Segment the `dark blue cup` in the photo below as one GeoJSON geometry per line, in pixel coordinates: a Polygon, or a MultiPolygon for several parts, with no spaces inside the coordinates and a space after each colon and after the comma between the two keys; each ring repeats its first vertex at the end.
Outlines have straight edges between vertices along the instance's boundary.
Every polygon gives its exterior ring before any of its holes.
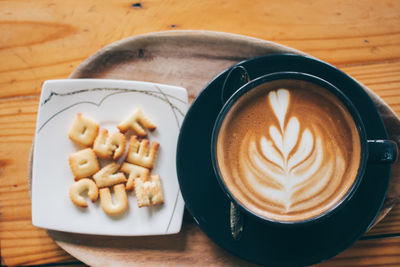
{"type": "Polygon", "coordinates": [[[213,168],[220,186],[230,200],[238,206],[245,214],[258,220],[276,225],[301,225],[319,222],[327,218],[345,206],[346,203],[357,193],[357,189],[363,178],[367,164],[369,163],[390,164],[396,161],[398,148],[395,142],[388,140],[368,140],[363,122],[355,106],[347,96],[338,88],[327,81],[315,76],[309,74],[298,72],[278,72],[265,75],[251,81],[250,80],[246,70],[243,66],[235,66],[229,71],[224,84],[221,96],[222,107],[215,122],[211,138],[211,156],[213,168]],[[347,192],[333,207],[322,213],[309,219],[297,221],[280,221],[265,217],[258,214],[249,209],[244,203],[239,202],[231,192],[225,183],[220,169],[218,164],[217,151],[217,143],[220,130],[226,116],[237,101],[243,96],[255,88],[273,81],[275,82],[280,80],[294,80],[312,83],[327,90],[336,96],[344,105],[353,118],[359,134],[361,147],[361,154],[360,163],[355,181],[347,192]]]}

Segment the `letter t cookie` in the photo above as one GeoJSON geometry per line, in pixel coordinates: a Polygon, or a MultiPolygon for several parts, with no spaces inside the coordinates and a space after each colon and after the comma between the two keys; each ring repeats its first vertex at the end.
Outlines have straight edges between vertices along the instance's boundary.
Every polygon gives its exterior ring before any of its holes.
{"type": "Polygon", "coordinates": [[[145,137],[147,134],[144,128],[143,127],[151,131],[152,131],[157,128],[156,127],[144,114],[142,110],[138,108],[125,120],[122,122],[117,126],[120,131],[120,132],[124,133],[130,128],[134,130],[138,136],[143,137],[145,137]]]}

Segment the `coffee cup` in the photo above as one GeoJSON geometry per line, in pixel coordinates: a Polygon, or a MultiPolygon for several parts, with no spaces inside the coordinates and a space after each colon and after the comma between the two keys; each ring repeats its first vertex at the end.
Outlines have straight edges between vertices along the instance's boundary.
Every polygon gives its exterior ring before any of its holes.
{"type": "Polygon", "coordinates": [[[258,220],[275,225],[301,225],[318,222],[327,219],[339,210],[345,207],[347,202],[357,193],[357,189],[362,181],[367,164],[391,164],[397,159],[397,144],[389,140],[368,140],[363,122],[355,106],[341,90],[327,81],[309,74],[298,72],[280,72],[268,74],[251,81],[246,81],[247,73],[242,66],[232,68],[228,75],[222,93],[223,106],[216,119],[211,138],[211,158],[215,174],[222,189],[233,203],[237,205],[243,213],[258,220]]]}

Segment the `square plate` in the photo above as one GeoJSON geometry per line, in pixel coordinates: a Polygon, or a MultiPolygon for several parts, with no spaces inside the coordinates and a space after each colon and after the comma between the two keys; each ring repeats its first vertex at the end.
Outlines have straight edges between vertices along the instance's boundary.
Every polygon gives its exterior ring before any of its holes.
{"type": "Polygon", "coordinates": [[[146,82],[100,79],[67,79],[46,81],[43,86],[39,106],[33,157],[32,200],[32,221],[35,226],[48,229],[78,233],[105,235],[131,236],[140,235],[158,235],[179,233],[181,227],[184,207],[184,203],[179,188],[176,171],[176,149],[178,136],[181,124],[188,107],[188,96],[185,88],[146,82]],[[154,131],[148,133],[149,142],[158,141],[160,146],[154,168],[150,174],[159,174],[161,178],[164,196],[164,204],[159,206],[138,208],[136,198],[133,192],[128,192],[129,209],[119,217],[112,217],[103,212],[99,200],[92,204],[87,198],[88,208],[78,208],[70,200],[68,190],[74,179],[68,163],[69,155],[81,149],[68,138],[68,132],[78,112],[93,119],[99,123],[101,128],[106,128],[111,132],[118,131],[116,126],[136,108],[141,108],[146,115],[158,128],[154,131]]]}

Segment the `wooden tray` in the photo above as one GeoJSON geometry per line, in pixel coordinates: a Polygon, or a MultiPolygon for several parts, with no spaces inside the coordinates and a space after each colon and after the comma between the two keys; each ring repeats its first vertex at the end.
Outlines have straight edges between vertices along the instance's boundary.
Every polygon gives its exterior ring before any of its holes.
{"type": "MultiPolygon", "coordinates": [[[[147,81],[176,85],[188,88],[190,103],[208,82],[215,76],[228,67],[245,59],[261,55],[276,53],[286,53],[305,54],[299,51],[274,43],[244,36],[223,33],[202,31],[168,31],[137,36],[119,41],[104,48],[86,60],[71,74],[69,78],[108,78],[147,81]]],[[[167,266],[176,262],[177,257],[182,265],[189,264],[196,265],[196,258],[207,256],[211,262],[219,262],[223,265],[234,265],[241,266],[246,263],[223,251],[202,233],[199,227],[191,227],[189,222],[190,218],[186,213],[181,233],[171,236],[143,237],[113,237],[84,235],[53,231],[47,231],[49,235],[59,246],[78,259],[89,265],[125,265],[144,264],[148,266],[160,265],[167,266]]],[[[373,99],[381,114],[389,134],[390,139],[399,142],[400,138],[400,121],[395,114],[381,99],[365,86],[363,86],[373,99]]],[[[383,207],[376,219],[375,223],[379,222],[391,209],[400,197],[400,163],[393,164],[390,187],[383,207]]]]}

